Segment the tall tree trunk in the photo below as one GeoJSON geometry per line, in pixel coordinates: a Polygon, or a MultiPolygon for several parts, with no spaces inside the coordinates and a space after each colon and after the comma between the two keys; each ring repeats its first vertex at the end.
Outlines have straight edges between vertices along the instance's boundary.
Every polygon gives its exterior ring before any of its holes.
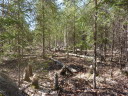
{"type": "Polygon", "coordinates": [[[67,45],[67,37],[66,39],[67,31],[65,27],[64,34],[64,47],[68,46],[67,45]]]}
{"type": "Polygon", "coordinates": [[[95,19],[94,32],[94,60],[93,73],[94,74],[93,79],[93,88],[96,89],[96,71],[97,61],[96,57],[97,59],[97,50],[96,52],[97,46],[97,42],[96,44],[97,40],[97,0],[94,0],[95,4],[95,9],[96,7],[95,11],[96,9],[95,14],[95,19]]]}
{"type": "Polygon", "coordinates": [[[18,86],[20,86],[20,74],[21,76],[20,71],[20,64],[21,58],[20,53],[21,55],[20,51],[21,53],[20,45],[19,47],[20,43],[19,31],[18,34],[18,86]]]}
{"type": "MultiPolygon", "coordinates": [[[[121,32],[121,24],[119,23],[121,23],[119,19],[118,22],[119,26],[118,24],[119,28],[118,32],[119,36],[118,38],[119,40],[119,53],[120,51],[119,56],[119,65],[121,69],[121,60],[122,50],[121,37],[122,33],[121,32]]],[[[120,19],[119,16],[118,18],[120,19]]]]}
{"type": "Polygon", "coordinates": [[[44,59],[45,57],[45,11],[44,13],[45,9],[43,4],[45,3],[45,0],[42,0],[42,8],[43,14],[42,12],[43,18],[43,28],[42,32],[43,30],[42,37],[42,42],[43,40],[42,45],[42,52],[43,50],[42,55],[44,59]]]}
{"type": "Polygon", "coordinates": [[[107,45],[107,29],[105,27],[105,36],[104,49],[104,58],[106,61],[106,57],[107,45]]]}
{"type": "Polygon", "coordinates": [[[49,49],[47,50],[51,51],[51,34],[49,32],[49,40],[48,45],[49,49]]]}
{"type": "Polygon", "coordinates": [[[126,56],[127,58],[126,58],[128,62],[128,25],[127,23],[126,25],[126,38],[127,36],[126,43],[126,56]]]}
{"type": "MultiPolygon", "coordinates": [[[[21,46],[21,41],[22,41],[20,37],[21,33],[20,27],[22,26],[19,24],[17,24],[18,33],[17,34],[17,44],[18,46],[17,47],[18,51],[17,49],[18,53],[18,86],[20,86],[20,83],[21,79],[20,81],[21,74],[20,70],[21,72],[20,68],[21,64],[20,66],[21,60],[21,49],[20,44],[21,46]]],[[[18,4],[18,12],[17,16],[18,14],[17,19],[20,20],[21,18],[21,13],[20,15],[21,10],[20,5],[21,7],[21,1],[19,1],[18,4]]]]}
{"type": "Polygon", "coordinates": [[[75,54],[76,50],[76,34],[75,30],[76,32],[75,27],[75,18],[76,20],[75,15],[76,8],[75,4],[75,0],[74,1],[74,16],[73,20],[74,18],[73,22],[74,20],[73,29],[73,41],[74,39],[73,46],[73,51],[75,54]]]}
{"type": "Polygon", "coordinates": [[[112,47],[111,52],[112,54],[111,61],[113,61],[113,55],[114,47],[115,39],[114,41],[115,36],[114,23],[113,21],[113,31],[112,29],[113,33],[112,36],[113,34],[112,39],[112,45],[111,49],[112,47]]]}
{"type": "Polygon", "coordinates": [[[57,36],[55,34],[55,49],[57,46],[57,36]]]}
{"type": "MultiPolygon", "coordinates": [[[[10,0],[8,0],[8,4],[7,11],[7,15],[11,15],[9,14],[10,12],[9,8],[10,6],[10,0]]],[[[11,45],[11,41],[9,37],[8,44],[11,45]]],[[[11,47],[10,45],[9,50],[11,53],[11,47]]]]}
{"type": "Polygon", "coordinates": [[[2,12],[2,16],[6,15],[5,14],[4,10],[5,6],[4,7],[5,1],[6,0],[3,0],[2,3],[3,3],[2,12]]]}
{"type": "Polygon", "coordinates": [[[69,58],[69,51],[68,44],[69,46],[68,39],[68,35],[67,24],[66,25],[65,32],[66,44],[66,51],[67,53],[66,58],[69,58]]]}
{"type": "MultiPolygon", "coordinates": [[[[2,54],[4,52],[3,49],[4,42],[3,44],[4,39],[3,41],[0,37],[1,45],[0,46],[1,48],[0,49],[2,54]]],[[[3,18],[5,14],[4,11],[4,5],[5,1],[3,0],[2,4],[3,3],[2,12],[2,16],[3,18]]],[[[2,35],[3,31],[2,33],[3,30],[0,30],[2,35]]]]}

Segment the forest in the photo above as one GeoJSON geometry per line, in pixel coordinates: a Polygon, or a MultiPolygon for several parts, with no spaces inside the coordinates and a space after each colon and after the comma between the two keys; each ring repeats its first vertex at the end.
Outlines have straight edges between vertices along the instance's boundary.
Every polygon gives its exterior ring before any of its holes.
{"type": "Polygon", "coordinates": [[[0,0],[0,96],[128,96],[128,0],[0,0]]]}

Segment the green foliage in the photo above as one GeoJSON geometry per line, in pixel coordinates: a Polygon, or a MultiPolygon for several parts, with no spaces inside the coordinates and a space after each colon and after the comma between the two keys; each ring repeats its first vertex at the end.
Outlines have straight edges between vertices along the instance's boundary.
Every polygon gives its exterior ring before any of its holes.
{"type": "Polygon", "coordinates": [[[59,7],[56,2],[53,0],[48,0],[50,1],[45,0],[41,1],[42,0],[32,0],[28,1],[24,0],[20,0],[19,2],[10,1],[10,3],[9,4],[5,4],[1,3],[0,6],[1,6],[1,10],[6,12],[1,13],[4,16],[0,16],[0,38],[2,45],[3,43],[2,49],[3,47],[5,51],[8,50],[17,51],[18,47],[20,48],[24,48],[33,44],[42,46],[43,39],[43,35],[45,39],[45,48],[57,46],[57,45],[61,46],[65,46],[71,49],[74,45],[74,32],[75,34],[75,40],[76,42],[75,47],[81,48],[84,49],[93,49],[94,40],[94,34],[95,12],[97,8],[97,10],[97,42],[97,46],[101,45],[102,44],[107,44],[107,46],[112,43],[112,36],[113,24],[119,17],[121,22],[121,26],[127,24],[127,20],[123,20],[123,18],[127,19],[127,10],[128,0],[104,0],[98,1],[98,5],[96,9],[95,6],[94,1],[87,0],[87,1],[81,4],[82,0],[75,0],[75,2],[71,0],[64,0],[63,4],[63,8],[59,9],[60,5],[59,7]],[[35,30],[31,31],[29,28],[31,23],[33,20],[35,23],[35,30]],[[82,39],[81,35],[86,34],[85,40],[82,40],[82,39]],[[66,45],[64,45],[64,42],[66,42],[66,45]],[[28,20],[32,18],[32,20],[28,20]]]}
{"type": "Polygon", "coordinates": [[[1,43],[0,41],[1,46],[0,50],[2,50],[0,54],[4,55],[9,54],[11,53],[9,52],[14,52],[14,55],[17,55],[17,51],[19,46],[20,50],[26,46],[27,46],[31,43],[30,42],[32,43],[33,39],[33,34],[30,32],[29,27],[26,21],[25,20],[26,12],[30,11],[32,10],[26,10],[31,6],[24,6],[25,2],[25,0],[21,0],[18,2],[10,1],[7,5],[7,3],[0,2],[3,4],[1,4],[2,16],[0,16],[0,39],[1,43]]]}
{"type": "Polygon", "coordinates": [[[0,24],[3,25],[9,26],[17,23],[18,22],[14,19],[9,17],[5,18],[7,17],[0,17],[0,24]]]}

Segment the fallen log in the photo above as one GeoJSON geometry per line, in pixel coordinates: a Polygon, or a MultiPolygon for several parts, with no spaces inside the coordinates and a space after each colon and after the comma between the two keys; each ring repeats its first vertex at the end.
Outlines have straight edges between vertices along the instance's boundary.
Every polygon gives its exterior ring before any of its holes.
{"type": "Polygon", "coordinates": [[[63,68],[64,64],[63,63],[53,58],[50,58],[50,60],[52,60],[57,64],[62,66],[63,68]]]}
{"type": "Polygon", "coordinates": [[[52,60],[57,64],[62,66],[60,73],[60,75],[64,75],[63,76],[68,74],[73,75],[73,72],[77,72],[75,69],[71,68],[63,63],[53,58],[50,58],[50,60],[52,60]]]}
{"type": "Polygon", "coordinates": [[[20,90],[23,92],[33,84],[29,83],[27,84],[22,88],[20,90]]]}
{"type": "Polygon", "coordinates": [[[80,55],[78,54],[68,53],[68,55],[78,57],[90,59],[92,59],[93,61],[94,57],[92,56],[80,55]]]}
{"type": "Polygon", "coordinates": [[[13,80],[9,78],[5,73],[1,72],[0,73],[0,95],[3,96],[27,96],[25,95],[24,95],[22,91],[20,90],[19,89],[17,85],[12,81],[13,80]]]}
{"type": "Polygon", "coordinates": [[[72,76],[73,74],[73,73],[69,67],[65,66],[64,65],[60,72],[60,75],[67,76],[72,76]]]}
{"type": "MultiPolygon", "coordinates": [[[[70,53],[68,53],[68,55],[77,57],[84,58],[88,59],[93,61],[94,60],[94,56],[89,56],[76,54],[70,53]]],[[[97,59],[97,63],[101,62],[102,61],[106,61],[104,57],[103,56],[99,57],[98,55],[97,59]]]]}

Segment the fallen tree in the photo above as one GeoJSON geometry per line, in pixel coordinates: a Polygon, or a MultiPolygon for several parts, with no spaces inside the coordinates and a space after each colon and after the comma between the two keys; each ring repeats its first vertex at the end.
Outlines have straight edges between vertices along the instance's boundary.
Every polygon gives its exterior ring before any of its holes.
{"type": "Polygon", "coordinates": [[[70,67],[59,61],[53,58],[50,58],[50,60],[53,60],[57,65],[61,65],[62,67],[60,73],[60,75],[68,75],[66,74],[70,75],[68,74],[73,75],[74,72],[78,72],[76,70],[70,67]]]}
{"type": "Polygon", "coordinates": [[[78,57],[90,59],[92,59],[93,61],[94,57],[92,56],[80,55],[78,54],[68,53],[68,55],[78,57]]]}
{"type": "Polygon", "coordinates": [[[12,81],[13,80],[9,78],[5,73],[1,72],[0,73],[0,96],[28,96],[24,94],[23,93],[21,90],[20,91],[17,85],[12,81]]]}
{"type": "MultiPolygon", "coordinates": [[[[71,53],[67,53],[69,56],[73,56],[83,58],[85,58],[93,61],[94,60],[94,56],[90,56],[82,55],[71,53]]],[[[97,62],[100,62],[104,61],[105,62],[106,61],[104,56],[100,54],[97,54],[97,62]]]]}
{"type": "Polygon", "coordinates": [[[53,58],[51,58],[49,59],[55,62],[55,63],[62,66],[62,67],[65,66],[63,63],[53,58]]]}

